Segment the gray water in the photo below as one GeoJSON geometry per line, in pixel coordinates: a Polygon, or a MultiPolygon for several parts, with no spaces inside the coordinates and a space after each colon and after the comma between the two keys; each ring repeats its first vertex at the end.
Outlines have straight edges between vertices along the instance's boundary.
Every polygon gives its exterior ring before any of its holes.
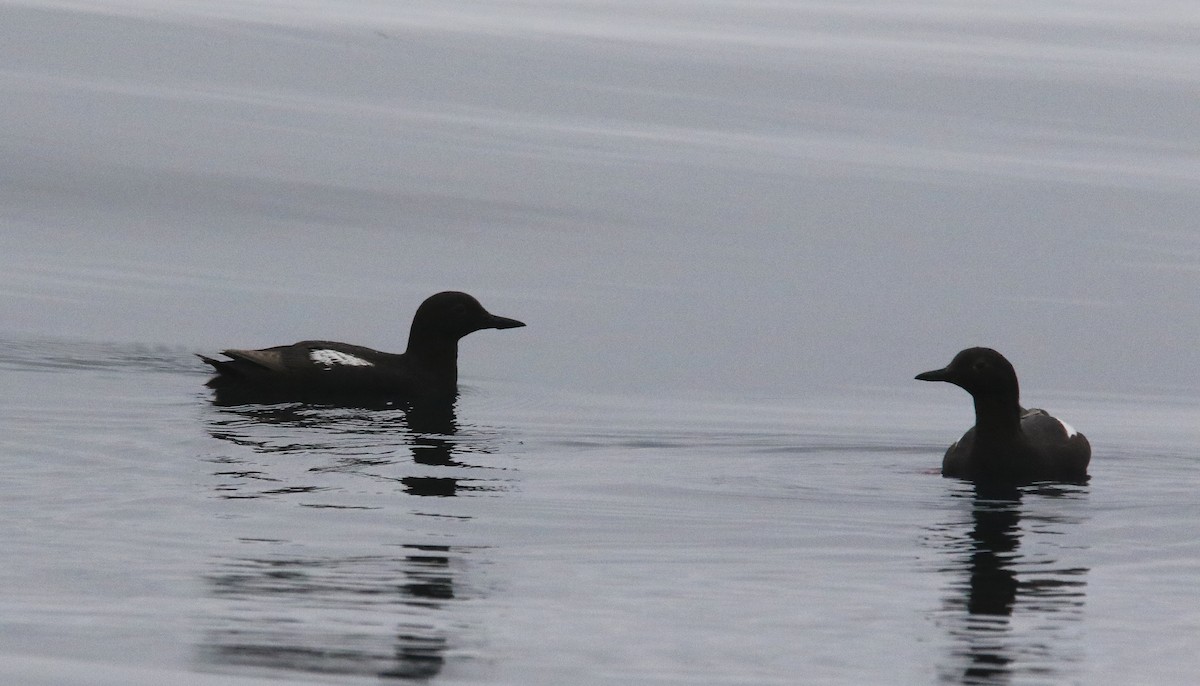
{"type": "Polygon", "coordinates": [[[1200,441],[1200,319],[1193,315],[1200,250],[1196,113],[1200,12],[1183,3],[1121,3],[386,3],[19,2],[0,5],[0,208],[0,504],[0,682],[17,684],[431,683],[548,684],[1195,683],[1200,629],[1195,450],[1200,441]],[[417,303],[445,288],[466,290],[528,328],[468,336],[461,347],[461,395],[451,412],[211,405],[197,353],[323,337],[399,351],[417,303]],[[1094,448],[1091,482],[987,495],[937,475],[941,452],[972,420],[967,395],[911,379],[976,343],[1001,349],[1019,369],[1025,404],[1051,409],[1088,435],[1094,448]]]}

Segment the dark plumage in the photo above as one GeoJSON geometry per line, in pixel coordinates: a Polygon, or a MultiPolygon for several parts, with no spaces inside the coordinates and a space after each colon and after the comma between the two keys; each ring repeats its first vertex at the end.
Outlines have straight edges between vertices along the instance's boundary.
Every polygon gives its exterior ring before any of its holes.
{"type": "Polygon", "coordinates": [[[200,354],[201,359],[214,367],[216,375],[206,384],[217,391],[217,402],[224,404],[239,404],[243,402],[336,402],[366,399],[396,399],[433,397],[451,398],[457,393],[457,345],[460,338],[480,329],[505,329],[525,326],[523,322],[490,314],[473,296],[459,292],[442,292],[429,297],[421,304],[413,318],[406,352],[401,354],[387,353],[360,346],[328,341],[304,341],[289,345],[256,350],[223,350],[230,360],[216,360],[200,354]]]}
{"type": "Polygon", "coordinates": [[[1014,368],[999,352],[979,347],[960,351],[947,367],[916,375],[917,380],[950,382],[972,394],[976,415],[976,424],[947,449],[943,460],[942,475],[980,482],[1028,483],[1035,481],[1086,481],[1091,452],[1089,443],[1083,435],[1041,409],[1023,409],[1019,403],[1019,386],[1014,368]]]}

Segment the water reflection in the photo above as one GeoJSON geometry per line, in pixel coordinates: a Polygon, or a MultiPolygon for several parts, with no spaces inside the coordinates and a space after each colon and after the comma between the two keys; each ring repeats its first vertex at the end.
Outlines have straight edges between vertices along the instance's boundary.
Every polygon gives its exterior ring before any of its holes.
{"type": "Polygon", "coordinates": [[[213,597],[224,602],[229,609],[205,635],[200,648],[201,661],[218,668],[250,668],[307,672],[311,674],[370,676],[395,679],[428,679],[440,673],[446,661],[446,651],[455,643],[454,624],[445,619],[447,606],[467,595],[457,589],[456,570],[474,550],[441,545],[404,545],[402,556],[329,558],[268,555],[221,560],[216,571],[205,578],[213,597]]]}
{"type": "Polygon", "coordinates": [[[472,518],[448,498],[506,491],[505,469],[491,453],[492,438],[477,428],[462,432],[453,401],[376,407],[334,407],[300,404],[215,406],[207,421],[207,432],[228,448],[206,458],[213,465],[214,490],[236,530],[238,552],[218,557],[204,578],[217,607],[209,613],[198,653],[206,668],[227,671],[267,671],[398,679],[429,679],[443,671],[449,650],[470,640],[469,628],[454,620],[456,604],[472,594],[462,572],[485,548],[428,543],[456,535],[446,522],[463,522],[472,518]],[[396,556],[398,531],[407,532],[396,556]]]}
{"type": "Polygon", "coordinates": [[[950,658],[940,671],[942,682],[968,684],[1008,684],[1016,677],[1054,677],[1068,671],[1068,666],[1081,660],[1081,647],[1071,639],[1072,628],[1079,626],[1086,597],[1086,567],[1064,565],[1059,559],[1064,549],[1045,543],[1070,532],[1077,520],[1041,507],[1058,499],[1076,499],[1087,495],[1083,485],[1029,486],[1024,488],[975,486],[958,496],[970,499],[970,521],[947,524],[940,530],[955,562],[941,570],[954,578],[939,617],[947,624],[951,640],[950,658]]]}
{"type": "Polygon", "coordinates": [[[505,488],[503,479],[480,477],[482,470],[496,470],[494,465],[476,463],[473,458],[487,456],[486,444],[473,437],[461,437],[453,401],[437,401],[417,403],[390,403],[380,407],[314,406],[305,404],[216,406],[216,412],[207,420],[210,436],[249,450],[240,450],[208,458],[220,467],[213,473],[220,481],[215,487],[223,498],[253,498],[302,493],[324,495],[318,507],[364,507],[361,493],[355,493],[355,504],[334,502],[356,476],[378,483],[391,483],[410,495],[444,497],[500,491],[505,488]],[[282,454],[302,455],[307,460],[298,472],[297,464],[271,459],[282,454]],[[405,464],[419,466],[422,473],[395,474],[405,464]]]}

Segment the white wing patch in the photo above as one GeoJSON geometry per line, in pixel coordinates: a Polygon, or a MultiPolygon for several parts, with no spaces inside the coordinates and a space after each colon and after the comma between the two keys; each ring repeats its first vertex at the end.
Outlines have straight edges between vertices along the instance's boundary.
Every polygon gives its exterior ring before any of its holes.
{"type": "Polygon", "coordinates": [[[1066,432],[1068,439],[1075,436],[1078,432],[1069,424],[1060,419],[1058,420],[1066,432]]]}
{"type": "Polygon", "coordinates": [[[314,363],[329,367],[336,365],[355,366],[375,366],[372,362],[350,354],[330,349],[315,349],[310,351],[309,356],[314,363]]]}

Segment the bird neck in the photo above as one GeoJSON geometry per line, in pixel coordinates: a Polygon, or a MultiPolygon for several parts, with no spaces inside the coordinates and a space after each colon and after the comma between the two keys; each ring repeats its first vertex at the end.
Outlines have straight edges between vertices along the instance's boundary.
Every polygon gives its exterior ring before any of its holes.
{"type": "Polygon", "coordinates": [[[456,380],[457,368],[457,339],[438,335],[430,335],[426,332],[421,335],[410,334],[406,352],[406,356],[422,368],[435,370],[440,374],[448,374],[456,380]]]}
{"type": "Polygon", "coordinates": [[[1010,393],[994,394],[974,397],[977,438],[983,441],[1015,435],[1020,431],[1020,423],[1021,411],[1017,392],[1010,393]]]}

